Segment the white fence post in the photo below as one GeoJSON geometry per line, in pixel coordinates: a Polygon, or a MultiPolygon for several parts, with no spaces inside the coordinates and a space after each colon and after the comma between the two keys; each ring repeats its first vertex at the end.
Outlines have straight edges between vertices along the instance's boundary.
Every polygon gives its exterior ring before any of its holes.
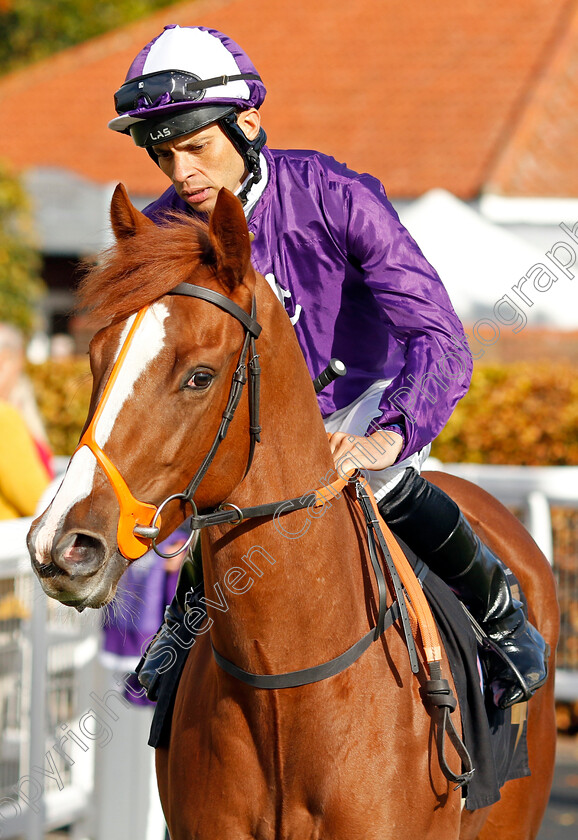
{"type": "Polygon", "coordinates": [[[66,748],[69,758],[64,758],[60,746],[71,726],[86,710],[82,696],[83,688],[88,693],[98,649],[98,627],[89,615],[80,616],[70,609],[49,601],[33,575],[25,541],[32,519],[0,522],[0,579],[5,600],[0,629],[0,837],[42,840],[48,830],[69,825],[80,839],[77,827],[84,825],[88,815],[93,786],[94,749],[89,750],[86,758],[70,749],[71,737],[66,748]],[[76,770],[83,766],[83,779],[79,780],[76,770]]]}
{"type": "Polygon", "coordinates": [[[526,523],[528,530],[552,566],[554,562],[554,556],[552,522],[550,510],[550,505],[545,494],[538,490],[534,490],[529,493],[527,500],[528,514],[528,518],[526,523]]]}
{"type": "MultiPolygon", "coordinates": [[[[47,639],[47,603],[45,597],[33,598],[33,606],[31,618],[31,669],[30,692],[31,696],[30,713],[29,774],[32,778],[32,768],[37,767],[43,768],[45,764],[46,732],[46,708],[48,644],[47,639]]],[[[42,785],[39,798],[28,807],[27,840],[43,840],[45,831],[46,815],[44,785],[42,785]]],[[[33,592],[40,588],[35,586],[33,592]]]]}

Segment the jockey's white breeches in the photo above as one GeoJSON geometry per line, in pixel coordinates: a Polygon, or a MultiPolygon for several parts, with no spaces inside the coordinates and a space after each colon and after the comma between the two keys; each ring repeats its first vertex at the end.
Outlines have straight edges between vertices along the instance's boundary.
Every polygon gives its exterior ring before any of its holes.
{"type": "MultiPolygon", "coordinates": [[[[331,433],[339,431],[350,433],[357,436],[364,436],[374,419],[380,417],[381,413],[379,406],[385,388],[390,384],[391,380],[376,380],[362,395],[349,405],[335,412],[324,419],[325,429],[331,433]]],[[[383,470],[365,470],[364,474],[370,485],[377,501],[381,500],[388,492],[392,490],[401,479],[406,469],[412,466],[419,473],[430,452],[431,444],[428,444],[419,451],[383,470]]]]}

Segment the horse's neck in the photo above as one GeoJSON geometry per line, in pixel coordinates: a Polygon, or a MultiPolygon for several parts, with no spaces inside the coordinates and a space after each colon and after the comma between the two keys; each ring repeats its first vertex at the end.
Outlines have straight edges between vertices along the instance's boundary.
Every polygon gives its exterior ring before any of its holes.
{"type": "MultiPolygon", "coordinates": [[[[341,653],[368,626],[364,603],[358,527],[354,524],[346,497],[342,495],[323,507],[321,513],[305,510],[213,530],[204,544],[206,597],[214,602],[226,600],[226,608],[208,606],[215,623],[212,633],[216,646],[242,666],[256,671],[291,670],[312,664],[312,650],[316,661],[341,653]]],[[[264,332],[258,342],[262,368],[262,437],[249,474],[229,499],[240,508],[301,497],[336,478],[321,416],[311,388],[311,381],[289,321],[276,302],[264,293],[258,309],[264,332]]]]}

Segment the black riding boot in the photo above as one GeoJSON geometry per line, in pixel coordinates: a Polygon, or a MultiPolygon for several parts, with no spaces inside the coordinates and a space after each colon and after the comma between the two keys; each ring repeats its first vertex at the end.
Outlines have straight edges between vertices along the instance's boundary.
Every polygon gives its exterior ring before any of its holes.
{"type": "Polygon", "coordinates": [[[504,708],[527,699],[544,683],[547,673],[545,641],[528,621],[524,605],[513,596],[509,579],[516,581],[512,574],[474,532],[454,501],[441,490],[428,482],[412,469],[408,469],[400,483],[379,503],[379,510],[389,527],[453,589],[491,640],[512,662],[519,674],[497,655],[493,656],[488,679],[496,706],[504,708]]]}

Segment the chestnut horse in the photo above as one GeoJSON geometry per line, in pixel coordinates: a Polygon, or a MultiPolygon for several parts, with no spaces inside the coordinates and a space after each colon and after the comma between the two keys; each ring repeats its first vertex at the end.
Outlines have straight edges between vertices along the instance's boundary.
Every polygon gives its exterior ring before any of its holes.
{"type": "MultiPolygon", "coordinates": [[[[442,774],[432,734],[432,721],[421,696],[425,672],[421,647],[419,674],[412,673],[405,641],[397,622],[342,673],[312,684],[274,690],[255,688],[226,673],[217,663],[212,648],[240,668],[255,674],[275,674],[308,668],[338,656],[374,626],[377,601],[361,514],[348,493],[336,493],[320,511],[308,506],[288,511],[282,520],[272,515],[213,524],[203,531],[203,567],[208,618],[188,657],[178,689],[169,745],[157,750],[158,787],[172,840],[273,840],[279,838],[338,840],[474,840],[524,840],[535,837],[547,802],[554,761],[553,666],[548,682],[529,703],[528,738],[532,776],[505,784],[500,803],[480,811],[463,811],[460,791],[442,774]]],[[[266,281],[251,268],[249,234],[239,201],[222,190],[208,226],[181,218],[157,228],[131,205],[122,187],[117,187],[110,210],[117,244],[85,281],[83,300],[107,326],[92,339],[90,355],[94,383],[89,424],[54,501],[30,529],[29,544],[33,565],[47,594],[79,610],[108,603],[129,560],[145,553],[155,533],[162,540],[193,511],[229,511],[302,497],[330,481],[334,466],[311,380],[289,319],[266,281]],[[256,317],[263,330],[257,341],[261,370],[261,443],[247,390],[230,384],[243,378],[250,340],[257,338],[256,317]],[[168,294],[181,283],[195,284],[195,297],[168,294]],[[180,495],[195,474],[194,509],[180,495]]],[[[440,474],[429,476],[452,494],[481,535],[517,573],[534,607],[531,617],[554,651],[557,639],[557,604],[549,565],[519,523],[495,500],[466,482],[440,474]]],[[[448,763],[460,773],[460,758],[449,748],[448,763]]]]}

